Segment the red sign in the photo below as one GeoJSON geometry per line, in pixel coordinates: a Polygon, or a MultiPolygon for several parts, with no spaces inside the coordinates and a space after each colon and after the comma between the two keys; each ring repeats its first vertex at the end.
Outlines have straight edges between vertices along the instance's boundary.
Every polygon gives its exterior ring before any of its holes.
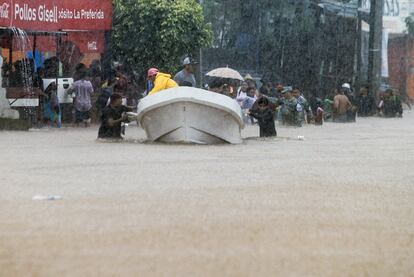
{"type": "Polygon", "coordinates": [[[17,27],[25,30],[48,31],[73,30],[110,30],[112,26],[112,0],[18,0],[0,0],[0,27],[17,27]]]}
{"type": "MultiPolygon", "coordinates": [[[[73,43],[81,53],[103,53],[104,51],[105,35],[103,31],[94,31],[92,32],[68,32],[68,35],[62,37],[63,41],[61,47],[65,48],[68,46],[67,42],[73,43]]],[[[38,36],[37,39],[36,49],[42,52],[54,52],[56,49],[56,41],[55,37],[38,36]]],[[[69,52],[72,51],[77,52],[76,48],[71,48],[69,52]]],[[[33,37],[31,36],[29,41],[33,42],[33,37]]],[[[29,49],[32,49],[31,44],[29,49]]]]}

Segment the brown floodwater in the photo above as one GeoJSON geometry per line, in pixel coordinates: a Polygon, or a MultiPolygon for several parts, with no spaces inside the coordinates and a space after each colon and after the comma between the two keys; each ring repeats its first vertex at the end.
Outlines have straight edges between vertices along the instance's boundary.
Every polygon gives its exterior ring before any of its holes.
{"type": "Polygon", "coordinates": [[[246,141],[241,145],[202,146],[143,144],[145,137],[143,131],[132,125],[128,130],[128,140],[122,143],[104,143],[95,141],[97,129],[68,129],[32,132],[0,132],[0,276],[409,276],[414,274],[414,112],[401,119],[361,118],[357,124],[326,124],[322,127],[308,126],[300,129],[278,128],[280,139],[254,139],[258,132],[257,126],[242,131],[246,141]],[[35,195],[58,195],[64,199],[55,201],[32,201],[35,195]],[[305,136],[305,141],[298,140],[298,136],[305,136]]]}

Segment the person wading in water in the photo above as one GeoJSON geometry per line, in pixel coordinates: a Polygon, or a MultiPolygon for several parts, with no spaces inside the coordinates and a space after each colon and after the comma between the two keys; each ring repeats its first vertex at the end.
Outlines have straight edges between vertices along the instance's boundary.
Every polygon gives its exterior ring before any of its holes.
{"type": "Polygon", "coordinates": [[[128,118],[126,112],[132,111],[132,109],[122,105],[122,96],[118,94],[113,94],[110,98],[110,104],[102,111],[101,124],[98,135],[98,138],[105,139],[122,139],[122,122],[128,122],[128,118]]]}

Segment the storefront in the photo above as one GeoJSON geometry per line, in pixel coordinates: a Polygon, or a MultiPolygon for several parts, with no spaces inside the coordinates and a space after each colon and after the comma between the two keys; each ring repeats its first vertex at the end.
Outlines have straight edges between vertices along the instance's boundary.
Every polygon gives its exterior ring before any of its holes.
{"type": "MultiPolygon", "coordinates": [[[[38,90],[35,85],[34,77],[39,69],[43,71],[46,79],[56,80],[61,90],[67,88],[76,65],[82,62],[88,66],[92,63],[100,60],[105,50],[105,34],[112,29],[112,0],[90,0],[86,1],[72,0],[0,0],[0,42],[2,62],[2,85],[7,91],[7,97],[14,108],[25,107],[38,107],[38,90]]],[[[70,101],[61,92],[58,99],[63,103],[70,101]]]]}

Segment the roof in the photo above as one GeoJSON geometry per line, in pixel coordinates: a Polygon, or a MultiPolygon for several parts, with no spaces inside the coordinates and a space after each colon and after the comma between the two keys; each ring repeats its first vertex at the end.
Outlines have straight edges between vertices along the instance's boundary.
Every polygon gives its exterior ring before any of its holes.
{"type": "MultiPolygon", "coordinates": [[[[358,16],[358,12],[365,14],[367,11],[358,8],[358,0],[351,0],[347,3],[345,3],[333,0],[319,0],[317,4],[320,8],[321,8],[326,12],[332,13],[338,16],[349,18],[357,18],[358,16]]],[[[369,15],[369,10],[368,13],[369,15]]]]}

